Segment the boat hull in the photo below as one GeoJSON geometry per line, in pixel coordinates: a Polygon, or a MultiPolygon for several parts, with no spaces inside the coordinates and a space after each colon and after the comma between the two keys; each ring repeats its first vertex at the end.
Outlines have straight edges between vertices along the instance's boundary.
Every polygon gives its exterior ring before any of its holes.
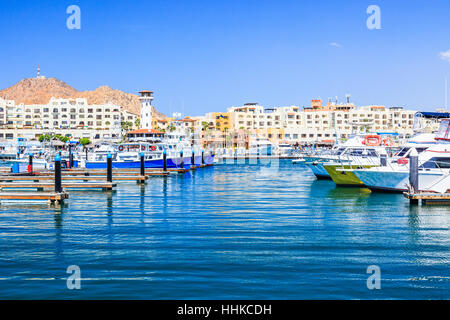
{"type": "MultiPolygon", "coordinates": [[[[377,191],[395,192],[399,193],[407,191],[407,185],[409,182],[409,171],[372,170],[358,170],[353,172],[369,189],[377,191]]],[[[425,191],[427,187],[431,186],[432,183],[444,175],[441,173],[419,172],[419,191],[425,191]]]]}
{"type": "Polygon", "coordinates": [[[329,180],[331,179],[330,175],[328,173],[325,169],[322,163],[306,163],[306,164],[311,170],[318,180],[319,179],[324,180],[324,179],[329,180]]]}
{"type": "MultiPolygon", "coordinates": [[[[325,170],[326,170],[335,184],[339,186],[358,187],[364,187],[365,185],[363,181],[355,175],[353,171],[345,171],[356,167],[348,165],[333,165],[327,164],[329,165],[324,165],[325,170]]],[[[373,166],[371,166],[365,165],[361,168],[369,168],[373,166]]]]}
{"type": "MultiPolygon", "coordinates": [[[[140,168],[140,161],[112,161],[112,167],[116,169],[140,168]]],[[[106,169],[107,165],[105,161],[89,161],[85,164],[87,169],[106,169]]],[[[145,161],[145,168],[163,168],[163,159],[156,159],[154,160],[149,160],[145,161]]],[[[181,163],[181,158],[167,158],[167,168],[179,168],[181,163]]],[[[192,161],[191,157],[183,157],[183,167],[188,168],[192,165],[192,161]]],[[[214,160],[214,156],[209,155],[204,157],[205,164],[213,164],[214,160]]],[[[202,165],[202,156],[195,156],[194,165],[202,165]]]]}

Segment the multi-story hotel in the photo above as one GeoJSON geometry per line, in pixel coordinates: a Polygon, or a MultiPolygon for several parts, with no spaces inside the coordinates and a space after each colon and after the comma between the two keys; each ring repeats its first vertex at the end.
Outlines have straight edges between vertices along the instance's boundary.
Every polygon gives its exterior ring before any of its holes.
{"type": "Polygon", "coordinates": [[[229,132],[232,127],[232,125],[230,119],[230,113],[228,112],[210,112],[212,113],[207,113],[204,118],[204,122],[206,122],[207,126],[212,129],[213,128],[220,131],[225,132],[229,132]]]}
{"type": "Polygon", "coordinates": [[[227,109],[230,120],[230,130],[235,132],[241,130],[274,140],[283,140],[290,143],[330,143],[334,143],[337,137],[346,139],[351,134],[363,131],[370,132],[387,132],[396,133],[402,138],[407,138],[413,134],[413,124],[415,111],[397,107],[389,108],[382,106],[367,106],[356,108],[352,103],[341,104],[329,103],[322,107],[322,100],[313,100],[311,107],[301,108],[297,106],[291,106],[265,109],[257,103],[248,103],[240,107],[232,107],[227,109]]]}
{"type": "MultiPolygon", "coordinates": [[[[358,108],[349,102],[342,104],[330,102],[323,106],[321,100],[313,100],[310,107],[287,106],[274,108],[265,108],[257,103],[248,103],[238,107],[232,106],[225,112],[212,112],[200,117],[186,117],[182,119],[167,118],[162,120],[151,116],[151,100],[153,99],[151,91],[141,91],[141,101],[148,109],[142,108],[141,127],[149,129],[153,128],[165,132],[176,130],[188,132],[201,132],[202,137],[210,135],[206,140],[217,144],[221,141],[236,142],[238,136],[249,136],[255,134],[260,137],[265,137],[275,142],[283,141],[293,144],[309,144],[313,143],[332,144],[338,139],[345,139],[351,134],[361,132],[389,132],[396,133],[402,138],[407,138],[413,134],[414,111],[397,107],[389,108],[382,106],[366,106],[358,108]]],[[[111,104],[97,105],[88,105],[87,100],[83,98],[71,99],[51,99],[47,105],[16,105],[14,101],[0,99],[0,139],[13,139],[21,137],[37,140],[41,134],[57,134],[69,136],[74,140],[85,137],[95,141],[107,139],[119,140],[123,137],[122,122],[130,123],[129,129],[134,129],[139,116],[129,112],[120,106],[111,104]]]]}
{"type": "Polygon", "coordinates": [[[32,139],[36,139],[43,134],[58,134],[70,137],[75,140],[85,137],[90,138],[92,141],[106,139],[122,139],[121,122],[129,122],[133,128],[138,116],[125,110],[125,109],[119,106],[111,104],[97,105],[89,105],[86,99],[82,98],[72,99],[58,99],[52,98],[47,105],[26,105],[22,104],[16,105],[14,101],[6,100],[0,98],[0,138],[7,139],[13,139],[21,137],[32,139]]]}

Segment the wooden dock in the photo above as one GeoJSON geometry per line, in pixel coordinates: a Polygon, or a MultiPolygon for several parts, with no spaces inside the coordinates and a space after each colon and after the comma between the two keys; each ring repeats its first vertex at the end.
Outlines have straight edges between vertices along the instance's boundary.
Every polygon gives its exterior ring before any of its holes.
{"type": "Polygon", "coordinates": [[[296,159],[299,157],[297,156],[292,156],[272,155],[248,155],[244,156],[240,155],[225,155],[221,156],[217,156],[218,159],[227,160],[233,159],[234,160],[241,160],[260,159],[296,159]]]}
{"type": "MultiPolygon", "coordinates": [[[[62,171],[64,172],[106,172],[106,169],[95,169],[77,168],[74,168],[70,169],[66,169],[62,171]]],[[[115,173],[131,172],[138,173],[140,172],[140,168],[113,168],[112,170],[114,174],[115,173]]],[[[163,172],[163,168],[145,168],[146,173],[147,172],[152,172],[156,171],[163,172]]],[[[167,168],[167,171],[173,172],[184,171],[188,169],[178,168],[167,168]]]]}
{"type": "MultiPolygon", "coordinates": [[[[79,170],[66,170],[62,171],[62,175],[84,175],[88,176],[101,175],[106,175],[106,170],[102,169],[83,169],[79,170]]],[[[165,176],[170,173],[185,173],[189,171],[189,169],[181,168],[177,168],[167,169],[167,172],[160,169],[151,169],[149,168],[145,170],[145,175],[152,176],[156,176],[158,175],[165,176]]],[[[120,175],[140,175],[140,169],[113,169],[113,180],[115,174],[120,175]]],[[[39,174],[46,175],[52,175],[52,172],[42,172],[39,174]]]]}
{"type": "MultiPolygon", "coordinates": [[[[0,176],[0,181],[6,182],[11,181],[9,182],[16,181],[33,181],[37,182],[42,181],[53,181],[55,176],[47,175],[34,175],[32,176],[0,176]]],[[[82,175],[78,176],[67,176],[63,175],[61,180],[80,181],[106,181],[106,176],[101,175],[95,176],[86,176],[82,175]]],[[[113,181],[130,181],[145,182],[148,178],[147,176],[133,175],[127,176],[113,176],[113,181]]]]}
{"type": "MultiPolygon", "coordinates": [[[[100,172],[102,171],[81,171],[75,172],[67,171],[63,171],[62,174],[64,176],[72,175],[73,176],[104,176],[106,175],[106,171],[100,172]]],[[[147,176],[159,176],[157,175],[164,176],[170,174],[169,170],[165,172],[163,171],[146,171],[145,174],[147,176]]],[[[114,172],[113,170],[113,179],[115,178],[114,174],[119,174],[122,176],[140,176],[140,172],[139,171],[133,172],[114,172]]]]}
{"type": "Polygon", "coordinates": [[[49,193],[37,192],[15,193],[6,193],[0,192],[0,201],[6,200],[9,201],[47,201],[50,203],[61,203],[68,198],[68,194],[64,192],[62,193],[49,193]]]}
{"type": "Polygon", "coordinates": [[[403,194],[405,198],[409,199],[411,203],[417,203],[421,200],[423,205],[432,204],[445,204],[450,205],[450,193],[412,193],[404,192],[403,194]]]}
{"type": "MultiPolygon", "coordinates": [[[[103,182],[81,182],[77,183],[67,182],[62,184],[62,188],[73,189],[100,189],[104,191],[111,190],[117,186],[117,183],[103,182]]],[[[7,189],[37,189],[38,191],[42,191],[45,189],[54,189],[54,183],[27,182],[23,182],[3,183],[0,182],[0,190],[7,189]]]]}

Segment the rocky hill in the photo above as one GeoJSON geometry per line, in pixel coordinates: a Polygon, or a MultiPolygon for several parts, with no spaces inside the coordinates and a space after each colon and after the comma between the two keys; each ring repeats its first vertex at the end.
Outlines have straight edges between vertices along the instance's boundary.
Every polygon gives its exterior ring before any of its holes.
{"type": "MultiPolygon", "coordinates": [[[[0,91],[0,97],[10,100],[14,100],[18,104],[22,103],[27,104],[47,104],[52,97],[59,98],[86,98],[89,104],[97,104],[112,103],[121,106],[130,112],[140,115],[140,103],[137,95],[128,93],[105,86],[101,86],[93,91],[79,91],[60,80],[55,78],[29,78],[22,80],[10,87],[0,91]]],[[[162,119],[167,117],[159,112],[153,107],[154,117],[162,119]]]]}

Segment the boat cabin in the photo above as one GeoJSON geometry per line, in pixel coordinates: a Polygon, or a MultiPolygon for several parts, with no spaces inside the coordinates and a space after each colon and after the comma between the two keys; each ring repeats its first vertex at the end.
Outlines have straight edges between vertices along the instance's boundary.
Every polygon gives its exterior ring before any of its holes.
{"type": "Polygon", "coordinates": [[[152,143],[123,143],[118,146],[118,151],[121,152],[146,152],[144,153],[153,152],[161,152],[164,150],[164,146],[162,144],[152,143]]]}
{"type": "Polygon", "coordinates": [[[161,142],[164,136],[164,132],[159,131],[154,129],[137,129],[139,130],[134,130],[127,133],[127,140],[131,142],[143,141],[154,142],[161,142]]]}

